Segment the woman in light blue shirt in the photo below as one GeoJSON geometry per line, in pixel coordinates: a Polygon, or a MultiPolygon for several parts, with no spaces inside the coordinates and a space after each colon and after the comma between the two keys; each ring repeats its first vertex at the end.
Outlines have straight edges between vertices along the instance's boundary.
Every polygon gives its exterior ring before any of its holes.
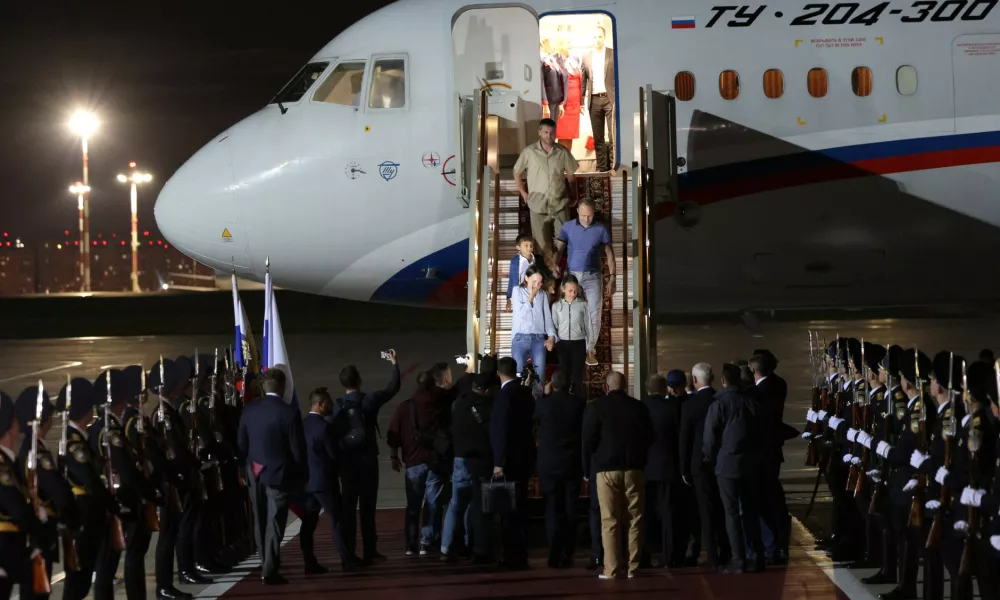
{"type": "Polygon", "coordinates": [[[548,294],[542,289],[544,279],[540,269],[534,265],[529,267],[521,284],[513,290],[512,299],[514,305],[512,331],[512,356],[516,361],[519,373],[523,373],[529,354],[539,378],[545,382],[546,352],[552,350],[556,341],[556,332],[553,324],[548,294]]]}

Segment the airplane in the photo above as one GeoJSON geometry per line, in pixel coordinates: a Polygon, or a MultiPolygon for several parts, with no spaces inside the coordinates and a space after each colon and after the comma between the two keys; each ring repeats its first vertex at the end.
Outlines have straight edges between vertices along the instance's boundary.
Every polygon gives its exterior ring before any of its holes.
{"type": "MultiPolygon", "coordinates": [[[[460,0],[400,0],[356,21],[322,48],[266,106],[220,133],[176,171],[157,198],[154,216],[163,235],[184,254],[221,271],[261,281],[267,256],[276,287],[363,301],[465,309],[470,224],[467,174],[475,158],[462,150],[471,134],[463,100],[491,87],[490,111],[504,116],[509,145],[534,142],[541,113],[540,42],[561,36],[582,53],[601,36],[615,64],[613,152],[617,169],[629,169],[637,159],[635,132],[641,86],[671,92],[676,99],[676,153],[686,163],[678,175],[679,199],[687,205],[656,205],[656,312],[679,313],[948,303],[1000,299],[1000,281],[989,271],[1000,248],[1000,113],[1000,11],[997,0],[904,0],[820,3],[777,0],[763,4],[734,5],[690,0],[621,0],[610,4],[578,0],[528,0],[514,4],[460,0]]],[[[573,151],[592,158],[584,136],[591,128],[585,105],[573,151]]]]}

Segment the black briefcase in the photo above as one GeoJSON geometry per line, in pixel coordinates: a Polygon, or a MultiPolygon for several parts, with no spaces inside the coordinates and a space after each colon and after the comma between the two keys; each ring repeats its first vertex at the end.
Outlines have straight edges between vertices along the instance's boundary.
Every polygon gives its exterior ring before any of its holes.
{"type": "Polygon", "coordinates": [[[509,482],[504,478],[498,481],[492,477],[490,481],[482,484],[482,513],[486,515],[491,515],[496,514],[501,515],[511,513],[517,508],[516,503],[516,482],[509,482]]]}

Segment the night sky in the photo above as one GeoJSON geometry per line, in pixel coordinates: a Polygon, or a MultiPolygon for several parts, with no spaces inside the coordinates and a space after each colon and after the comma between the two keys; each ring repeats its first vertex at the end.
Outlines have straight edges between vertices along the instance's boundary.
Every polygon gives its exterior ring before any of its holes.
{"type": "Polygon", "coordinates": [[[54,240],[67,228],[76,240],[78,229],[76,199],[67,188],[82,177],[80,142],[66,125],[77,106],[95,111],[102,123],[90,142],[91,233],[129,232],[129,188],[114,179],[133,159],[155,179],[139,189],[140,229],[155,230],[152,208],[160,187],[191,154],[227,127],[265,105],[308,59],[349,24],[392,1],[316,2],[285,0],[256,4],[202,0],[115,2],[85,0],[6,1],[0,12],[0,157],[3,197],[0,207],[0,229],[27,241],[54,240]]]}

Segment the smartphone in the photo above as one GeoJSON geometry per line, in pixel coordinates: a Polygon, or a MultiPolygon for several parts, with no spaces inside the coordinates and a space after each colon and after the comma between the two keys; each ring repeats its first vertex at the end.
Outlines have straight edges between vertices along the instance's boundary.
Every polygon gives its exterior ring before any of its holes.
{"type": "Polygon", "coordinates": [[[457,364],[468,365],[471,361],[469,355],[456,355],[455,360],[457,364]]]}
{"type": "Polygon", "coordinates": [[[381,358],[385,360],[391,360],[391,354],[387,351],[381,351],[380,354],[381,358]]]}

